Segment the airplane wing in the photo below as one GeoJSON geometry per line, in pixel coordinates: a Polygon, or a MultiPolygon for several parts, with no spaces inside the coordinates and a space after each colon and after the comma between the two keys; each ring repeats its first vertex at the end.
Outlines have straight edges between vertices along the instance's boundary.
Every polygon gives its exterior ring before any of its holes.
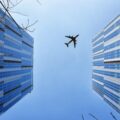
{"type": "Polygon", "coordinates": [[[76,38],[80,35],[79,34],[74,37],[76,38]]]}
{"type": "Polygon", "coordinates": [[[64,37],[71,38],[71,36],[70,36],[66,36],[64,37]]]}
{"type": "Polygon", "coordinates": [[[74,41],[72,40],[71,40],[67,43],[69,44],[74,41]]]}

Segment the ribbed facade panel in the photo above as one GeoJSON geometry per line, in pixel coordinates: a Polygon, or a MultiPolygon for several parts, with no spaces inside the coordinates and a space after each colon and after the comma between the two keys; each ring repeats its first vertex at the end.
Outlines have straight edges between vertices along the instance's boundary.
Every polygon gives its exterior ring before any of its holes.
{"type": "Polygon", "coordinates": [[[33,87],[33,38],[16,24],[12,19],[1,10],[0,11],[0,20],[1,18],[0,25],[0,114],[6,111],[24,96],[32,91],[33,87]],[[4,19],[3,17],[4,15],[4,19]]]}
{"type": "Polygon", "coordinates": [[[109,24],[98,34],[96,36],[93,40],[92,42],[93,46],[93,89],[108,103],[116,110],[120,113],[120,16],[118,16],[109,24]]]}

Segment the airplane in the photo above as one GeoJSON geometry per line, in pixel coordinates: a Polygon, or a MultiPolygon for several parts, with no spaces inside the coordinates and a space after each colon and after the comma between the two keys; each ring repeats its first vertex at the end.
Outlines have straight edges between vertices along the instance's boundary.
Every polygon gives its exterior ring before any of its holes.
{"type": "Polygon", "coordinates": [[[76,47],[77,42],[76,44],[77,40],[76,40],[79,35],[79,34],[75,36],[64,36],[71,39],[68,43],[65,43],[66,46],[69,47],[69,44],[73,42],[74,44],[74,48],[76,48],[76,47]]]}

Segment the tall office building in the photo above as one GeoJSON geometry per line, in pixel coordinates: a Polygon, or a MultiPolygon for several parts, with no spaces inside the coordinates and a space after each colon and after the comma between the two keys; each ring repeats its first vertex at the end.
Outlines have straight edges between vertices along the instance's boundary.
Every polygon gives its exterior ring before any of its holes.
{"type": "Polygon", "coordinates": [[[120,16],[118,16],[105,27],[101,32],[96,35],[92,42],[93,48],[93,89],[110,105],[116,110],[120,113],[120,16]]]}
{"type": "Polygon", "coordinates": [[[33,87],[33,38],[21,28],[19,26],[13,19],[0,9],[0,114],[6,111],[24,96],[28,93],[30,93],[33,87]]]}

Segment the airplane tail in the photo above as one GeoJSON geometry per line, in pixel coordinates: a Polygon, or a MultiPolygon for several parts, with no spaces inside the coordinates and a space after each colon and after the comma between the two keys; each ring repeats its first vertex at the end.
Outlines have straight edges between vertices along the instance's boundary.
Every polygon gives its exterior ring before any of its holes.
{"type": "Polygon", "coordinates": [[[68,47],[69,47],[69,44],[67,43],[64,44],[68,47]]]}

